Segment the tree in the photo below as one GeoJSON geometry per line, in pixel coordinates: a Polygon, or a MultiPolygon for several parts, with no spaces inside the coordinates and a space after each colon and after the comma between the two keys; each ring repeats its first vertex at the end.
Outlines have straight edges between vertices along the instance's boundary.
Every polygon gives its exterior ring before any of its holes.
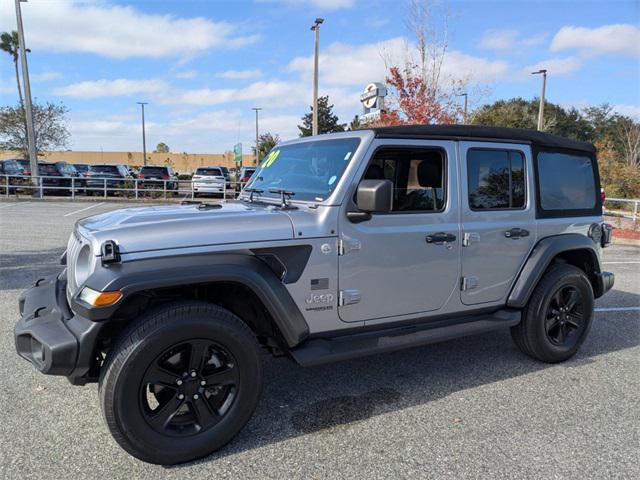
{"type": "MultiPolygon", "coordinates": [[[[262,134],[258,137],[258,144],[259,154],[258,158],[263,159],[267,154],[270,151],[280,142],[280,138],[277,134],[273,135],[269,132],[262,134]]],[[[256,151],[256,147],[253,145],[252,150],[255,157],[256,151]]]]}
{"type": "Polygon", "coordinates": [[[429,124],[456,123],[462,112],[456,97],[462,91],[468,91],[469,78],[446,75],[443,67],[449,44],[448,31],[448,23],[449,17],[446,11],[440,16],[433,7],[434,3],[426,0],[410,0],[405,23],[413,38],[413,43],[408,42],[404,53],[398,59],[382,53],[388,72],[386,79],[389,93],[386,108],[381,114],[379,120],[372,125],[429,124]]]}
{"type": "Polygon", "coordinates": [[[361,128],[363,128],[362,127],[359,116],[357,115],[355,115],[353,119],[350,123],[348,129],[350,131],[357,130],[361,128]]]}
{"type": "MultiPolygon", "coordinates": [[[[333,104],[329,105],[329,96],[325,96],[318,98],[318,133],[322,134],[345,131],[346,124],[340,124],[337,116],[333,112],[333,104]]],[[[302,118],[303,125],[298,125],[301,137],[312,136],[313,107],[310,107],[311,112],[306,114],[302,118]]]]}
{"type": "MultiPolygon", "coordinates": [[[[473,113],[471,123],[482,125],[489,125],[516,128],[537,129],[539,99],[526,100],[522,98],[513,98],[508,100],[500,100],[490,104],[482,106],[473,113]]],[[[566,109],[550,102],[545,102],[545,110],[544,131],[566,137],[584,141],[595,141],[595,128],[581,112],[574,108],[566,109]]]]}
{"type": "Polygon", "coordinates": [[[18,31],[13,31],[11,32],[3,32],[0,36],[0,49],[12,56],[14,66],[19,98],[21,107],[24,108],[24,103],[23,99],[18,66],[19,52],[19,46],[18,31]]]}
{"type": "Polygon", "coordinates": [[[154,149],[154,153],[169,153],[170,151],[170,149],[168,145],[162,142],[158,143],[155,150],[154,149]]]}
{"type": "MultiPolygon", "coordinates": [[[[62,104],[45,103],[41,104],[34,102],[32,106],[33,113],[34,127],[36,134],[36,150],[40,151],[67,148],[70,135],[67,128],[66,115],[68,111],[67,107],[62,104]]],[[[22,151],[26,158],[28,150],[27,133],[22,110],[22,106],[0,106],[0,149],[15,150],[22,151]]]]}

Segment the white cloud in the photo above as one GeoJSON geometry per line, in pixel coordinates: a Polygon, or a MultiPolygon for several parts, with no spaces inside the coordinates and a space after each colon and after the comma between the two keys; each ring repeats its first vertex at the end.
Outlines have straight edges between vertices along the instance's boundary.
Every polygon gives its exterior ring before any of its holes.
{"type": "Polygon", "coordinates": [[[110,80],[103,79],[94,81],[85,81],[71,84],[54,90],[54,95],[86,99],[115,96],[124,96],[139,93],[157,93],[167,89],[167,85],[162,80],[136,80],[122,79],[110,80]]]}
{"type": "Polygon", "coordinates": [[[594,28],[588,28],[572,26],[564,26],[554,37],[551,44],[551,51],[559,51],[569,49],[580,49],[584,55],[611,54],[625,54],[640,58],[640,27],[630,24],[613,24],[594,28]]]}
{"type": "MultiPolygon", "coordinates": [[[[56,52],[87,52],[118,59],[137,57],[147,57],[186,56],[216,47],[238,47],[257,41],[257,36],[236,36],[234,25],[226,22],[215,22],[203,17],[179,18],[172,15],[146,14],[130,6],[111,5],[105,2],[75,2],[71,0],[59,0],[53,1],[33,0],[22,5],[27,41],[31,48],[56,52]]],[[[0,4],[0,30],[10,30],[15,28],[15,13],[13,2],[5,1],[0,4]]]]}
{"type": "MultiPolygon", "coordinates": [[[[405,59],[415,56],[415,50],[402,36],[382,42],[365,44],[356,46],[342,43],[334,43],[325,48],[319,59],[320,67],[320,81],[322,85],[337,86],[362,86],[373,81],[383,81],[388,72],[384,60],[403,63],[405,59]]],[[[443,64],[442,73],[454,79],[459,79],[463,78],[482,83],[493,81],[507,74],[508,64],[503,61],[494,61],[479,57],[468,55],[458,51],[451,51],[446,54],[443,64]]],[[[288,65],[289,71],[298,73],[303,79],[310,80],[312,73],[313,57],[296,57],[288,65]]]]}
{"type": "Polygon", "coordinates": [[[257,69],[251,70],[230,70],[220,73],[216,75],[217,77],[230,79],[237,80],[244,80],[260,78],[262,74],[261,70],[257,69]]]}
{"type": "Polygon", "coordinates": [[[636,120],[636,121],[640,121],[640,105],[629,105],[619,104],[612,107],[618,113],[622,115],[628,116],[636,120]]]}
{"type": "Polygon", "coordinates": [[[30,80],[34,82],[46,82],[55,80],[60,79],[63,77],[62,73],[54,71],[47,71],[39,73],[30,74],[30,80]]]}
{"type": "Polygon", "coordinates": [[[584,65],[584,59],[577,57],[567,57],[565,58],[556,58],[538,62],[538,63],[525,67],[521,72],[521,76],[525,77],[529,76],[532,72],[544,69],[548,70],[548,75],[559,76],[567,76],[579,70],[584,65]]]}
{"type": "Polygon", "coordinates": [[[515,30],[488,30],[484,33],[479,45],[481,48],[493,50],[501,50],[514,49],[515,47],[539,45],[544,42],[546,35],[542,34],[526,37],[521,37],[519,32],[515,30]]]}

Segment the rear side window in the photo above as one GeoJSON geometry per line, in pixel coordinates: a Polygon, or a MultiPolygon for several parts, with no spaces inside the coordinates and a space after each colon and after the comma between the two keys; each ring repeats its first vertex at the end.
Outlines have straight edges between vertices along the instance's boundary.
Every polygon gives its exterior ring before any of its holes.
{"type": "Polygon", "coordinates": [[[473,210],[518,209],[524,208],[526,202],[525,187],[525,180],[524,157],[521,151],[490,149],[470,149],[467,154],[468,195],[469,207],[473,210]]]}
{"type": "Polygon", "coordinates": [[[551,211],[568,210],[593,210],[596,206],[596,185],[593,161],[590,157],[576,154],[540,151],[537,156],[537,164],[540,195],[540,205],[543,210],[551,211]]]}

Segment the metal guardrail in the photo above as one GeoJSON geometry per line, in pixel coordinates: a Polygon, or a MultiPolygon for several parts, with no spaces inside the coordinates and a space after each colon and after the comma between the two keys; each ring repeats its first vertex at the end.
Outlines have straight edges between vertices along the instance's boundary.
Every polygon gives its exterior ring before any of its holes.
{"type": "Polygon", "coordinates": [[[619,210],[614,211],[609,209],[608,214],[613,214],[620,217],[631,219],[635,223],[638,218],[638,206],[640,203],[640,199],[632,199],[610,198],[606,198],[605,203],[605,210],[608,203],[617,203],[632,204],[633,206],[630,214],[626,214],[624,210],[621,211],[619,210]]]}
{"type": "Polygon", "coordinates": [[[168,199],[170,196],[194,199],[198,194],[215,195],[222,195],[222,199],[236,198],[247,182],[226,182],[199,180],[157,179],[84,177],[43,176],[5,175],[0,175],[0,195],[7,197],[14,194],[23,193],[31,193],[41,198],[46,194],[57,193],[69,195],[73,200],[77,195],[90,196],[101,196],[106,199],[110,195],[133,199],[138,199],[147,197],[168,199]],[[198,191],[202,188],[222,188],[222,192],[212,192],[198,191]]]}

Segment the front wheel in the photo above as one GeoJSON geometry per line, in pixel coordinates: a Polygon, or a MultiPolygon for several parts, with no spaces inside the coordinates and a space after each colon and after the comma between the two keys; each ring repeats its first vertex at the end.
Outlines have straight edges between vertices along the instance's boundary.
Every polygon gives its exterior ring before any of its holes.
{"type": "Polygon", "coordinates": [[[157,464],[175,464],[203,457],[223,446],[237,434],[250,418],[258,402],[262,384],[262,372],[257,341],[248,326],[232,313],[218,306],[201,302],[180,302],[170,304],[143,317],[124,333],[109,355],[101,376],[99,390],[102,410],[108,426],[116,441],[129,453],[144,461],[157,464]]]}
{"type": "Polygon", "coordinates": [[[584,341],[591,327],[594,305],[594,296],[592,287],[584,272],[575,266],[564,264],[559,264],[552,267],[543,277],[535,289],[528,304],[523,313],[522,321],[511,329],[512,336],[519,349],[528,355],[543,362],[552,363],[562,362],[572,357],[578,350],[584,341]]]}

